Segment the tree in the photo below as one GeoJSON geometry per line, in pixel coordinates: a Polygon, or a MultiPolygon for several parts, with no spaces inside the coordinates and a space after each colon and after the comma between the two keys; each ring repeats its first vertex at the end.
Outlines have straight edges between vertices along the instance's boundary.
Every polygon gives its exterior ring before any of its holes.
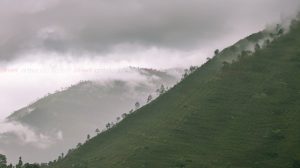
{"type": "Polygon", "coordinates": [[[138,102],[135,103],[135,108],[136,110],[140,108],[140,103],[138,102]]]}
{"type": "Polygon", "coordinates": [[[265,48],[266,47],[269,46],[271,42],[270,41],[268,38],[264,43],[265,48]]]}
{"type": "Polygon", "coordinates": [[[183,79],[184,78],[186,78],[189,74],[189,70],[188,69],[184,69],[183,79]]]}
{"type": "Polygon", "coordinates": [[[6,168],[7,166],[7,159],[5,155],[0,154],[0,168],[6,168]]]}
{"type": "Polygon", "coordinates": [[[31,164],[27,163],[25,164],[24,164],[23,168],[39,168],[41,167],[37,164],[31,164]]]}
{"type": "Polygon", "coordinates": [[[91,140],[90,139],[90,135],[88,133],[87,137],[87,141],[91,140]]]}
{"type": "Polygon", "coordinates": [[[67,155],[71,154],[74,150],[75,149],[69,149],[67,153],[67,155]]]}
{"type": "Polygon", "coordinates": [[[282,35],[284,32],[285,31],[281,28],[278,32],[278,35],[282,35]]]}
{"type": "Polygon", "coordinates": [[[259,51],[261,48],[259,44],[256,44],[255,47],[255,51],[259,51]]]}
{"type": "Polygon", "coordinates": [[[78,143],[77,146],[77,148],[80,148],[82,145],[82,143],[78,143]]]}
{"type": "Polygon", "coordinates": [[[121,117],[123,118],[123,119],[127,117],[128,114],[127,113],[123,113],[121,117]]]}
{"type": "Polygon", "coordinates": [[[166,89],[165,91],[165,86],[163,85],[162,84],[159,90],[159,93],[160,95],[164,93],[165,93],[166,89]]]}
{"type": "Polygon", "coordinates": [[[117,122],[119,122],[121,118],[119,117],[116,118],[117,122]]]}
{"type": "Polygon", "coordinates": [[[19,157],[19,161],[17,165],[16,164],[16,168],[22,168],[23,164],[22,157],[19,157]]]}
{"type": "Polygon", "coordinates": [[[194,72],[197,68],[197,66],[190,66],[189,71],[190,69],[190,73],[194,72]]]}
{"type": "Polygon", "coordinates": [[[111,124],[109,123],[107,123],[106,126],[107,130],[111,128],[111,124]]]}
{"type": "Polygon", "coordinates": [[[153,98],[151,94],[150,94],[147,99],[147,103],[151,102],[153,98]]]}
{"type": "Polygon", "coordinates": [[[48,164],[48,166],[52,166],[53,165],[53,161],[49,161],[48,164]]]}
{"type": "Polygon", "coordinates": [[[215,56],[219,54],[219,49],[216,49],[214,52],[215,56]]]}
{"type": "Polygon", "coordinates": [[[279,35],[279,36],[283,34],[284,32],[284,30],[280,24],[277,24],[276,27],[277,35],[279,35]]]}
{"type": "Polygon", "coordinates": [[[100,129],[99,131],[98,127],[95,131],[97,135],[100,133],[100,129]]]}

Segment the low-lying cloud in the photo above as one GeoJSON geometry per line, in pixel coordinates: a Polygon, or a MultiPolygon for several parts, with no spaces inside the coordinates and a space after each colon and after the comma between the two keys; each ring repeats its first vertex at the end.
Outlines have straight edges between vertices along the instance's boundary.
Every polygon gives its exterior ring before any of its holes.
{"type": "MultiPolygon", "coordinates": [[[[133,65],[146,65],[142,67],[147,67],[147,61],[151,61],[146,58],[135,59],[131,54],[132,62],[118,60],[118,56],[111,56],[117,59],[107,60],[100,58],[87,59],[86,57],[74,59],[76,58],[70,57],[67,59],[54,55],[45,60],[38,58],[38,56],[31,56],[16,60],[4,66],[0,70],[0,81],[0,88],[1,92],[0,99],[0,120],[3,119],[13,112],[28,105],[34,101],[58,90],[60,90],[85,80],[99,81],[108,85],[113,81],[120,80],[130,84],[134,86],[137,83],[149,83],[148,79],[137,71],[127,67],[133,65]]],[[[169,59],[169,61],[178,64],[180,58],[178,54],[178,58],[169,59]]],[[[157,67],[164,62],[157,61],[156,64],[148,67],[157,67]]],[[[149,53],[156,54],[155,48],[154,51],[149,51],[149,53]]],[[[178,76],[175,70],[173,75],[178,76]]]]}
{"type": "Polygon", "coordinates": [[[1,121],[0,124],[0,137],[1,143],[13,143],[5,140],[7,139],[11,140],[11,137],[15,137],[16,144],[17,143],[21,145],[30,145],[37,148],[44,149],[48,148],[49,147],[57,141],[63,140],[63,135],[61,131],[57,131],[56,136],[51,136],[41,133],[36,132],[35,130],[29,127],[17,122],[13,122],[1,121]]]}

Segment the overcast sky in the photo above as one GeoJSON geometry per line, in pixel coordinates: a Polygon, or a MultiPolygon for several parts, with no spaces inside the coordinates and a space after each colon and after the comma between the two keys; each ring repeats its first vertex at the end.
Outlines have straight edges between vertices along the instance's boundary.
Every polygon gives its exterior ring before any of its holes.
{"type": "Polygon", "coordinates": [[[101,75],[85,74],[76,74],[56,69],[63,67],[69,69],[87,67],[92,69],[99,68],[114,69],[129,66],[139,66],[163,69],[187,66],[193,64],[201,64],[206,58],[211,56],[214,49],[223,48],[250,34],[263,29],[267,25],[279,22],[296,14],[300,0],[183,0],[56,0],[0,0],[0,7],[0,119],[37,98],[60,87],[64,87],[83,79],[90,79],[101,78],[101,75]]]}

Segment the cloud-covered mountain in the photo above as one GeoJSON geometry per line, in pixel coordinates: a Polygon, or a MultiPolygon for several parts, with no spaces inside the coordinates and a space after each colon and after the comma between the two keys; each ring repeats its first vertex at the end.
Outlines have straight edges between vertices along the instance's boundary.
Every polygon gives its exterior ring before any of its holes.
{"type": "Polygon", "coordinates": [[[146,103],[148,95],[156,96],[155,90],[162,84],[166,86],[171,86],[178,81],[177,70],[165,72],[149,69],[130,68],[126,69],[131,73],[135,73],[144,80],[136,80],[124,79],[116,80],[116,79],[104,81],[84,81],[65,89],[49,95],[15,112],[7,118],[6,123],[1,123],[0,133],[0,148],[8,155],[9,159],[15,161],[19,156],[23,156],[24,160],[34,162],[48,161],[56,158],[61,152],[65,152],[69,149],[76,146],[80,142],[85,142],[87,134],[94,135],[97,127],[101,130],[105,128],[105,124],[109,122],[116,122],[116,118],[121,116],[124,113],[128,113],[130,110],[135,108],[135,103],[138,101],[141,105],[146,103]]]}

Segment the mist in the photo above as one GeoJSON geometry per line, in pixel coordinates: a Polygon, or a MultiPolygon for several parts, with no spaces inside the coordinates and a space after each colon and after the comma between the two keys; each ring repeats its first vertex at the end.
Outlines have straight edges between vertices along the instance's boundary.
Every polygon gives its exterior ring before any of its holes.
{"type": "Polygon", "coordinates": [[[147,83],[147,79],[132,71],[128,71],[128,67],[135,67],[154,68],[159,70],[182,69],[192,65],[202,65],[208,57],[212,57],[215,49],[222,49],[251,34],[260,31],[277,23],[286,23],[298,13],[300,4],[299,0],[255,0],[249,1],[229,0],[225,2],[220,0],[211,1],[205,0],[201,1],[195,0],[184,1],[178,0],[111,0],[86,1],[74,0],[29,0],[25,1],[15,0],[2,0],[0,4],[0,126],[0,138],[8,134],[12,133],[25,143],[36,144],[43,149],[60,140],[60,136],[54,137],[36,133],[32,128],[16,123],[6,123],[5,118],[14,112],[49,94],[86,80],[98,81],[108,85],[115,80],[120,80],[134,83],[138,82],[147,83]]]}

